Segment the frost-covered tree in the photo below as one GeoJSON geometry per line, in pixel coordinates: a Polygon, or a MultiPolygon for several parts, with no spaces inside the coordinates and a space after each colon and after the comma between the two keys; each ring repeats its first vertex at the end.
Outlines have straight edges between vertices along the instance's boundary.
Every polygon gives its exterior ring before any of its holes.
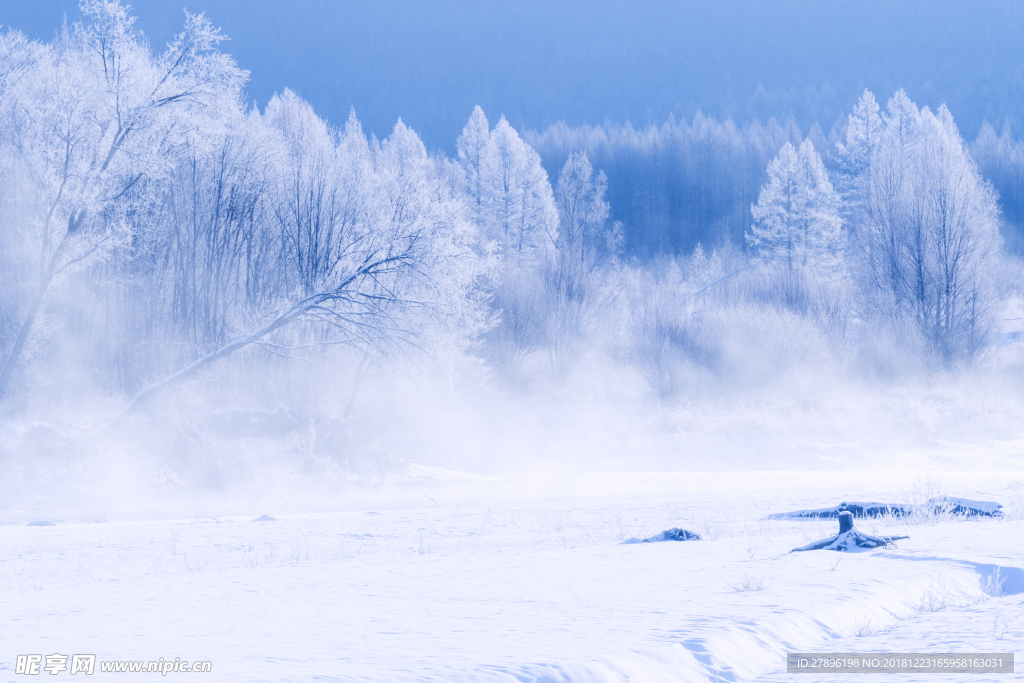
{"type": "Polygon", "coordinates": [[[177,333],[174,340],[192,351],[203,352],[226,341],[244,321],[241,311],[261,303],[257,294],[262,279],[267,245],[260,228],[266,217],[264,211],[268,182],[267,140],[257,113],[238,120],[200,147],[188,146],[168,183],[162,205],[165,210],[157,233],[139,236],[153,257],[137,264],[132,280],[159,301],[162,288],[152,281],[148,269],[159,272],[159,263],[165,263],[171,291],[167,292],[170,321],[177,333]]]}
{"type": "Polygon", "coordinates": [[[810,140],[805,140],[798,150],[787,142],[768,166],[768,182],[762,189],[757,203],[751,210],[754,222],[747,236],[748,244],[764,262],[782,265],[789,272],[811,272],[822,273],[837,267],[841,254],[841,220],[839,214],[839,199],[829,181],[820,157],[810,140]]]}
{"type": "Polygon", "coordinates": [[[571,155],[559,174],[555,195],[559,216],[559,233],[557,241],[557,257],[545,270],[545,286],[544,335],[551,366],[556,376],[564,374],[578,355],[581,341],[593,323],[598,301],[599,269],[616,258],[621,250],[621,224],[616,223],[611,229],[605,229],[610,207],[604,199],[608,181],[602,171],[596,174],[585,152],[571,155]]]}
{"type": "Polygon", "coordinates": [[[505,369],[515,368],[538,347],[543,338],[545,299],[544,271],[553,266],[558,238],[558,213],[549,179],[536,152],[520,138],[503,116],[491,131],[483,111],[476,106],[457,143],[458,158],[465,177],[464,185],[467,201],[483,242],[499,256],[503,265],[491,281],[491,304],[498,323],[488,334],[491,360],[505,369]]]}
{"type": "Polygon", "coordinates": [[[311,106],[287,88],[284,93],[271,99],[264,115],[270,132],[269,141],[275,151],[274,214],[284,240],[285,267],[289,269],[303,294],[308,295],[317,290],[331,274],[344,254],[345,246],[359,222],[366,219],[367,188],[364,182],[369,172],[369,147],[353,111],[339,138],[316,114],[311,106]]]}
{"type": "Polygon", "coordinates": [[[166,176],[176,156],[188,144],[199,144],[222,111],[236,109],[245,75],[231,58],[216,51],[223,36],[203,15],[186,14],[185,28],[160,55],[153,55],[125,6],[114,0],[81,0],[85,22],[67,26],[8,82],[0,106],[3,154],[8,157],[29,199],[22,207],[24,245],[36,267],[32,296],[21,306],[19,330],[0,370],[0,396],[7,388],[53,280],[105,254],[131,238],[131,216],[145,207],[145,184],[166,176]]]}
{"type": "Polygon", "coordinates": [[[874,153],[880,142],[883,121],[879,115],[879,105],[870,91],[865,90],[848,119],[844,140],[836,145],[836,155],[839,169],[836,188],[842,200],[842,217],[847,230],[853,235],[866,220],[868,189],[871,183],[871,166],[874,153]]]}
{"type": "Polygon", "coordinates": [[[857,267],[866,309],[886,317],[909,316],[942,359],[948,362],[970,361],[984,345],[995,295],[993,273],[999,250],[998,208],[994,191],[982,178],[946,106],[936,112],[918,109],[901,90],[887,103],[880,140],[872,155],[867,220],[856,241],[857,267]]]}
{"type": "MultiPolygon", "coordinates": [[[[353,112],[341,130],[332,128],[293,92],[274,96],[264,112],[246,108],[240,91],[246,74],[216,48],[223,37],[204,17],[186,14],[186,28],[161,55],[153,55],[126,7],[114,1],[82,0],[84,23],[64,27],[51,43],[33,43],[13,32],[0,36],[0,302],[0,393],[11,385],[16,367],[47,366],[54,378],[66,370],[116,394],[134,395],[127,410],[133,410],[154,394],[240,351],[247,359],[323,361],[340,345],[367,354],[414,348],[453,363],[490,323],[485,291],[478,281],[491,262],[481,254],[478,231],[465,201],[464,172],[453,161],[428,155],[417,134],[399,121],[389,138],[368,140],[353,112]]],[[[529,192],[522,192],[517,216],[529,215],[529,192]]],[[[525,163],[518,187],[528,186],[530,163],[525,163]]]]}
{"type": "Polygon", "coordinates": [[[465,172],[465,183],[473,219],[480,223],[485,194],[485,173],[493,153],[489,124],[482,109],[476,105],[467,124],[457,141],[456,146],[459,161],[465,172]]]}
{"type": "Polygon", "coordinates": [[[439,160],[430,158],[417,134],[399,121],[388,138],[371,146],[354,117],[336,137],[301,99],[279,98],[267,111],[268,143],[282,145],[277,165],[270,166],[269,212],[256,240],[269,242],[262,266],[277,273],[277,277],[256,283],[265,288],[255,309],[247,311],[232,337],[218,343],[171,374],[158,379],[137,394],[126,410],[132,411],[158,392],[249,346],[287,355],[309,348],[342,345],[385,352],[396,346],[416,347],[432,353],[460,353],[489,323],[483,301],[475,292],[486,265],[475,249],[476,235],[461,196],[452,191],[439,160]]]}
{"type": "Polygon", "coordinates": [[[476,107],[457,144],[460,161],[465,171],[469,201],[484,240],[498,245],[504,258],[511,266],[540,264],[553,253],[558,233],[558,217],[550,182],[537,153],[525,143],[503,116],[486,137],[487,121],[481,109],[476,107]]]}
{"type": "Polygon", "coordinates": [[[609,206],[605,199],[607,188],[607,179],[603,171],[595,174],[587,154],[583,153],[571,155],[559,175],[555,195],[559,218],[559,234],[557,244],[559,252],[559,260],[582,274],[591,271],[603,261],[617,253],[619,237],[615,231],[606,231],[605,226],[609,213],[609,206]]]}
{"type": "Polygon", "coordinates": [[[926,112],[914,192],[918,200],[912,213],[910,248],[919,316],[936,348],[946,360],[969,360],[977,354],[986,342],[994,298],[994,271],[1001,241],[998,231],[998,204],[992,186],[982,178],[963,141],[948,109],[943,104],[934,116],[926,112]]]}
{"type": "Polygon", "coordinates": [[[884,125],[881,138],[872,155],[872,171],[868,188],[868,229],[859,232],[857,243],[873,284],[871,288],[885,292],[894,300],[899,299],[908,277],[904,243],[906,232],[906,199],[910,190],[914,173],[916,145],[921,129],[921,113],[901,89],[889,101],[883,119],[884,125]]]}

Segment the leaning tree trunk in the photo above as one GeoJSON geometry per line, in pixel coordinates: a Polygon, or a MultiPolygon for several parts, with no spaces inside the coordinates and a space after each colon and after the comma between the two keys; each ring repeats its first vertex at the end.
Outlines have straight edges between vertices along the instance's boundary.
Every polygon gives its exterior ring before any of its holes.
{"type": "Polygon", "coordinates": [[[41,275],[41,279],[35,295],[27,312],[12,349],[0,371],[0,400],[4,396],[15,367],[23,350],[49,287],[56,273],[59,262],[62,257],[69,239],[80,227],[85,217],[85,210],[73,212],[69,218],[67,230],[51,257],[46,268],[41,275]]]}
{"type": "Polygon", "coordinates": [[[408,250],[396,255],[384,256],[374,260],[367,258],[362,265],[330,290],[317,293],[291,306],[269,323],[251,333],[235,339],[198,359],[182,369],[140,391],[121,412],[103,427],[101,431],[110,427],[122,418],[135,412],[143,403],[168,387],[178,383],[196,374],[204,368],[242,348],[258,342],[275,331],[289,324],[312,310],[321,309],[324,304],[348,296],[352,288],[357,287],[362,279],[375,279],[384,269],[407,263],[410,258],[408,250]]]}

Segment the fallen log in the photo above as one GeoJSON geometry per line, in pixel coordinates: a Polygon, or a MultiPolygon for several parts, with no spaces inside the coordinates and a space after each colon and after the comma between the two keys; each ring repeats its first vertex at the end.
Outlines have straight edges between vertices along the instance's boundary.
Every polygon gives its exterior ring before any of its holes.
{"type": "Polygon", "coordinates": [[[870,518],[885,516],[905,517],[916,513],[928,515],[943,514],[968,517],[1002,517],[1001,504],[987,501],[976,501],[959,497],[942,496],[930,499],[924,504],[918,505],[871,502],[844,502],[829,508],[799,510],[768,515],[768,519],[821,518],[835,518],[844,512],[849,512],[856,518],[870,518]]]}

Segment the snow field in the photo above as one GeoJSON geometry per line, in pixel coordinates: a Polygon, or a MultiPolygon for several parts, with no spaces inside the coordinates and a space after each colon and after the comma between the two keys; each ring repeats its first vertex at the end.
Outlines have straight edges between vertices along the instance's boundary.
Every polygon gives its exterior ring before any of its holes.
{"type": "MultiPolygon", "coordinates": [[[[835,488],[880,500],[911,491],[908,475],[809,473],[658,473],[547,482],[479,482],[391,492],[368,509],[317,513],[277,513],[275,522],[252,522],[258,514],[169,520],[128,520],[98,523],[57,519],[55,526],[29,527],[13,519],[0,527],[0,609],[6,620],[0,678],[12,672],[16,653],[96,653],[99,659],[211,659],[216,681],[413,680],[492,681],[783,681],[785,651],[1012,651],[1024,633],[1024,551],[1017,542],[1024,529],[1015,506],[1004,520],[857,521],[870,533],[904,531],[912,537],[895,550],[847,555],[822,551],[789,554],[789,549],[834,532],[835,520],[762,520],[765,512],[837,503],[835,488]],[[672,526],[688,527],[709,539],[697,542],[618,545],[628,537],[646,537],[672,526]],[[991,567],[1004,568],[994,583],[991,567]]],[[[1020,489],[1003,475],[982,473],[941,479],[960,484],[957,493],[1006,502],[1020,489]]],[[[928,681],[956,680],[929,674],[928,681]]]]}

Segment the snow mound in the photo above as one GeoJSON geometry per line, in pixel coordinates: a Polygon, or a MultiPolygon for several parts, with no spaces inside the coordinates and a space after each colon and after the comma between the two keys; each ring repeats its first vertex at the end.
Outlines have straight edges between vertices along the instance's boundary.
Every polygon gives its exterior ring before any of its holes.
{"type": "Polygon", "coordinates": [[[629,538],[621,544],[651,543],[655,542],[676,541],[700,540],[700,536],[693,532],[686,530],[677,528],[673,528],[646,539],[629,538]]]}
{"type": "Polygon", "coordinates": [[[275,517],[267,514],[264,514],[259,517],[251,521],[260,522],[277,521],[275,517]]]}

